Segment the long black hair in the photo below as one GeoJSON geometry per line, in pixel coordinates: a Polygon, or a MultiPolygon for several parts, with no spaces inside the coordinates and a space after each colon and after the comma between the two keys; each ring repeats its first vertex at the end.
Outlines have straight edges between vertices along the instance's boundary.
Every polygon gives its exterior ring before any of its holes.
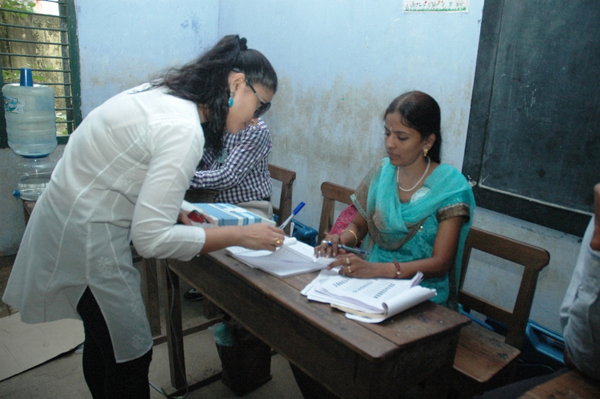
{"type": "Polygon", "coordinates": [[[228,101],[230,94],[228,76],[232,70],[238,70],[245,74],[247,80],[252,84],[260,84],[276,93],[277,87],[277,75],[267,58],[257,50],[248,49],[245,38],[241,38],[237,35],[229,35],[224,37],[212,48],[195,60],[181,67],[168,69],[154,84],[155,87],[164,86],[168,88],[171,95],[200,104],[208,109],[208,121],[203,125],[205,136],[206,147],[219,155],[223,147],[223,136],[226,126],[226,120],[229,108],[228,101]]]}
{"type": "Polygon", "coordinates": [[[428,154],[432,161],[440,163],[440,155],[442,142],[441,131],[441,113],[440,108],[436,100],[428,94],[418,91],[412,91],[403,94],[393,100],[385,111],[384,118],[390,113],[399,112],[403,122],[407,126],[418,131],[424,140],[432,134],[436,135],[436,139],[428,154]]]}

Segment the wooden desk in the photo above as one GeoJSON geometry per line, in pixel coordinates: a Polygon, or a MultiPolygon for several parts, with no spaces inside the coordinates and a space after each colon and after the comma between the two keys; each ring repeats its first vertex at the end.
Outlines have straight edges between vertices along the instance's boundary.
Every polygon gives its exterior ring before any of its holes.
{"type": "Polygon", "coordinates": [[[580,372],[576,370],[572,370],[553,379],[535,387],[519,397],[525,399],[558,399],[562,398],[595,399],[600,398],[600,382],[589,379],[580,372]]]}
{"type": "MultiPolygon", "coordinates": [[[[460,329],[469,323],[469,319],[455,312],[428,301],[380,324],[367,324],[350,320],[327,305],[309,301],[298,292],[315,277],[316,273],[280,279],[258,270],[252,269],[227,256],[224,251],[217,251],[188,262],[170,261],[170,278],[176,291],[180,276],[278,352],[342,398],[394,398],[421,381],[426,381],[426,397],[446,397],[460,329]]],[[[177,354],[183,354],[181,321],[174,318],[172,328],[168,327],[172,383],[177,388],[183,387],[185,372],[174,365],[184,363],[177,354]]]]}

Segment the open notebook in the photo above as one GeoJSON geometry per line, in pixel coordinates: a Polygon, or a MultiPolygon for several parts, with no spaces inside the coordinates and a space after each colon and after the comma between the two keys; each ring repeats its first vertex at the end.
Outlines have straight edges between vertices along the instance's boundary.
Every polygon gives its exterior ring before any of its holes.
{"type": "Polygon", "coordinates": [[[253,250],[237,246],[227,247],[226,253],[253,268],[256,268],[279,277],[287,277],[319,270],[326,268],[336,258],[318,258],[314,256],[314,248],[309,245],[290,237],[286,237],[283,245],[273,252],[266,250],[253,250]]]}

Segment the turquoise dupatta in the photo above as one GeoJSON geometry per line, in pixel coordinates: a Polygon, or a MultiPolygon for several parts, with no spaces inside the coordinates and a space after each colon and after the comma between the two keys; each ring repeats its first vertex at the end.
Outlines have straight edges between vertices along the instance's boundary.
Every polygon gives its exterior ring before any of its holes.
{"type": "Polygon", "coordinates": [[[390,163],[389,158],[384,158],[365,178],[352,197],[353,202],[359,212],[367,222],[369,232],[362,245],[370,252],[367,262],[390,262],[394,260],[404,262],[431,257],[438,224],[438,213],[449,212],[458,216],[464,216],[465,222],[462,226],[452,276],[437,277],[425,279],[421,285],[437,289],[438,295],[432,301],[455,307],[462,255],[465,241],[471,225],[472,215],[475,203],[471,187],[463,175],[450,165],[440,164],[425,181],[422,188],[415,192],[409,203],[400,203],[396,180],[396,167],[390,163]]]}

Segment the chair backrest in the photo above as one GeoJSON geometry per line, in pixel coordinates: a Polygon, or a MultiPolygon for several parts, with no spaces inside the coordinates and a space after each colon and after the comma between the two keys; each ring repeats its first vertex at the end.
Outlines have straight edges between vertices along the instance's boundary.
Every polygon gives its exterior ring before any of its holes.
{"type": "MultiPolygon", "coordinates": [[[[280,223],[287,219],[292,213],[292,195],[293,183],[296,178],[296,172],[288,169],[271,164],[268,164],[269,172],[272,179],[280,181],[282,183],[280,200],[278,206],[273,206],[274,214],[277,215],[279,223],[280,223]]],[[[289,230],[289,227],[285,228],[289,230]]]]}
{"type": "Polygon", "coordinates": [[[347,205],[351,204],[350,196],[354,193],[354,189],[346,187],[329,182],[323,182],[321,186],[321,190],[323,197],[323,202],[320,221],[318,239],[319,243],[333,227],[334,221],[335,201],[340,202],[347,205]]]}
{"type": "Polygon", "coordinates": [[[545,249],[521,242],[496,234],[472,227],[468,235],[464,249],[461,272],[460,287],[458,298],[459,303],[468,309],[474,310],[488,317],[505,324],[508,328],[505,342],[510,345],[520,350],[523,342],[535,291],[539,272],[549,263],[550,255],[545,249]],[[463,285],[468,268],[472,248],[520,265],[524,268],[514,307],[511,311],[463,290],[463,285]]]}

